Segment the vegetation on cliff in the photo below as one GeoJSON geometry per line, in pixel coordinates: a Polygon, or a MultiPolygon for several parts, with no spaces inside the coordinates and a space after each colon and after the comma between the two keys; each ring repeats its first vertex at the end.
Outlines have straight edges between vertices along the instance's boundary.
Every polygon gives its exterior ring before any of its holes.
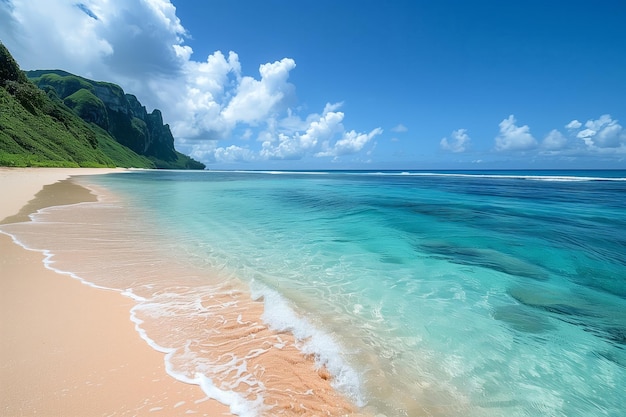
{"type": "Polygon", "coordinates": [[[36,85],[27,78],[6,48],[0,42],[0,164],[5,166],[124,167],[188,169],[204,169],[204,165],[174,150],[174,141],[168,125],[164,125],[160,111],[156,110],[149,114],[134,96],[125,94],[121,87],[110,83],[96,82],[61,71],[35,71],[26,73],[35,79],[36,85]]]}

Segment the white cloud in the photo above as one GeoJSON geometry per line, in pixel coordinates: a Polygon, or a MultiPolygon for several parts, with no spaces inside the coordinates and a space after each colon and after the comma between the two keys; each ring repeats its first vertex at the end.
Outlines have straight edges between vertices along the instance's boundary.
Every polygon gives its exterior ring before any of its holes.
{"type": "Polygon", "coordinates": [[[626,132],[620,124],[609,115],[605,114],[596,119],[591,119],[583,124],[577,120],[573,120],[565,126],[567,130],[566,135],[557,130],[552,130],[544,139],[541,145],[541,149],[547,151],[546,154],[553,155],[559,155],[571,157],[582,157],[598,155],[622,157],[626,152],[626,132]]]}
{"type": "Polygon", "coordinates": [[[399,133],[403,133],[408,131],[408,128],[402,124],[398,124],[398,125],[392,128],[391,131],[394,132],[399,133]]]}
{"type": "Polygon", "coordinates": [[[293,86],[287,82],[289,73],[296,65],[293,59],[285,58],[280,61],[261,65],[259,69],[261,80],[257,80],[251,77],[244,77],[239,84],[235,95],[222,112],[223,118],[229,123],[233,125],[239,122],[250,123],[258,123],[264,120],[286,96],[292,92],[293,86]]]}
{"type": "Polygon", "coordinates": [[[289,82],[289,73],[297,67],[295,61],[288,57],[272,62],[259,64],[258,75],[243,74],[238,54],[231,51],[226,55],[218,50],[203,60],[194,60],[192,48],[184,43],[189,36],[170,0],[84,0],[78,3],[67,0],[0,0],[0,37],[24,69],[60,68],[79,75],[118,83],[128,92],[135,94],[148,109],[160,108],[165,121],[171,125],[178,147],[204,162],[231,162],[268,159],[295,159],[310,156],[336,156],[359,152],[382,130],[375,129],[368,133],[346,130],[343,125],[344,113],[338,111],[342,103],[328,104],[321,115],[313,113],[300,116],[294,112],[295,86],[289,82]],[[235,144],[219,146],[217,140],[248,141],[246,147],[235,144]],[[252,137],[258,137],[260,142],[249,142],[252,137]]]}
{"type": "Polygon", "coordinates": [[[582,123],[577,120],[573,120],[565,126],[568,129],[579,129],[582,125],[582,123]]]}
{"type": "Polygon", "coordinates": [[[216,162],[248,162],[256,160],[256,154],[248,148],[241,147],[234,145],[232,145],[225,148],[221,147],[215,150],[214,155],[216,162]]]}
{"type": "MultiPolygon", "coordinates": [[[[10,47],[12,53],[23,69],[35,69],[42,60],[49,63],[51,68],[69,67],[85,71],[85,67],[82,63],[101,59],[113,53],[113,47],[109,40],[102,38],[98,33],[98,29],[104,25],[106,20],[92,18],[80,8],[63,0],[55,0],[43,1],[14,0],[9,2],[0,2],[0,7],[8,17],[10,23],[0,25],[0,37],[6,45],[10,47]],[[71,26],[71,31],[66,29],[71,26]]],[[[88,7],[87,1],[84,7],[88,7]]]]}
{"type": "Polygon", "coordinates": [[[597,133],[593,130],[591,129],[585,129],[577,133],[576,137],[582,140],[588,147],[592,148],[594,147],[593,136],[597,133]]]}
{"type": "Polygon", "coordinates": [[[447,137],[441,138],[440,145],[443,150],[450,151],[456,153],[460,153],[466,151],[471,139],[467,133],[467,129],[459,129],[452,132],[450,141],[447,137]]]}
{"type": "Polygon", "coordinates": [[[500,129],[500,133],[495,139],[495,147],[496,151],[506,152],[509,151],[524,151],[532,149],[537,146],[537,142],[531,134],[530,134],[528,125],[521,126],[517,126],[515,117],[511,114],[508,118],[503,120],[499,125],[500,129]]]}
{"type": "Polygon", "coordinates": [[[382,129],[377,128],[368,133],[358,133],[354,130],[346,132],[343,125],[344,113],[335,111],[339,108],[339,104],[327,104],[322,115],[310,116],[304,132],[300,131],[289,132],[285,131],[276,133],[269,131],[264,132],[262,139],[262,149],[259,155],[266,159],[299,159],[308,153],[317,157],[346,155],[359,152],[376,136],[382,133],[382,129]]]}
{"type": "Polygon", "coordinates": [[[609,125],[602,127],[597,133],[595,137],[595,144],[600,147],[605,148],[616,148],[621,146],[626,143],[626,137],[623,132],[623,129],[621,125],[617,124],[617,121],[612,121],[609,125]]]}
{"type": "Polygon", "coordinates": [[[599,117],[601,118],[594,120],[589,120],[585,123],[585,127],[592,130],[597,131],[599,130],[603,127],[610,124],[614,123],[610,115],[606,114],[603,115],[599,117]]]}
{"type": "MultiPolygon", "coordinates": [[[[282,132],[275,134],[266,131],[266,140],[263,141],[261,155],[268,159],[299,159],[308,153],[315,152],[321,147],[323,143],[328,143],[335,134],[343,129],[341,123],[344,117],[343,112],[325,111],[323,114],[309,123],[304,133],[296,132],[282,132]]],[[[326,110],[330,106],[326,106],[326,110]]]]}
{"type": "Polygon", "coordinates": [[[585,124],[586,129],[578,132],[577,137],[583,140],[588,147],[609,148],[618,148],[626,145],[626,134],[623,130],[622,126],[618,124],[618,120],[613,120],[610,115],[606,114],[595,120],[588,120],[585,124]]]}
{"type": "Polygon", "coordinates": [[[230,51],[228,59],[220,51],[216,51],[203,62],[188,61],[183,66],[181,79],[171,83],[163,83],[170,86],[172,90],[166,91],[161,101],[165,104],[168,99],[174,100],[169,107],[169,115],[173,118],[172,125],[173,134],[177,137],[192,138],[202,137],[212,139],[220,139],[226,137],[234,126],[234,122],[226,120],[223,115],[223,102],[228,100],[230,92],[229,87],[237,82],[241,77],[241,67],[236,53],[230,51]],[[179,88],[183,87],[182,94],[179,88]]]}
{"type": "Polygon", "coordinates": [[[178,140],[178,145],[183,146],[187,150],[187,154],[192,157],[198,160],[202,161],[206,163],[216,163],[215,152],[218,147],[218,141],[214,140],[207,140],[195,142],[196,141],[191,142],[183,138],[178,140]]]}
{"type": "Polygon", "coordinates": [[[266,137],[262,145],[261,155],[265,158],[270,159],[301,159],[305,154],[317,151],[321,147],[323,143],[329,143],[331,139],[335,134],[343,129],[341,123],[344,117],[342,112],[329,111],[325,113],[317,119],[310,122],[304,133],[296,132],[292,134],[282,132],[275,134],[266,131],[266,137]]]}
{"type": "Polygon", "coordinates": [[[383,130],[380,128],[376,128],[368,133],[357,133],[356,131],[352,130],[343,134],[342,138],[338,140],[332,148],[326,151],[321,152],[318,156],[328,156],[326,155],[339,156],[356,153],[362,150],[365,146],[368,143],[376,136],[382,134],[383,130]]]}
{"type": "Polygon", "coordinates": [[[563,149],[567,143],[567,139],[562,133],[555,129],[553,129],[544,139],[541,145],[542,148],[548,150],[552,151],[559,150],[563,149]]]}

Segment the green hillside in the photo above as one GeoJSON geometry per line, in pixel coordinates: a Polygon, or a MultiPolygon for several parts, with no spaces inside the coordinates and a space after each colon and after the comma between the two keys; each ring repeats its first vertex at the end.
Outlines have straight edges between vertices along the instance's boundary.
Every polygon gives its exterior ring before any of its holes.
{"type": "Polygon", "coordinates": [[[125,93],[121,87],[112,83],[92,80],[59,70],[38,70],[25,72],[29,79],[41,89],[56,97],[83,119],[107,132],[119,143],[139,154],[147,157],[159,168],[184,169],[205,169],[204,165],[177,151],[174,146],[174,140],[169,125],[164,124],[161,112],[156,108],[150,114],[134,95],[125,93]]]}
{"type": "Polygon", "coordinates": [[[204,165],[178,152],[174,148],[169,126],[163,125],[160,113],[157,109],[149,115],[136,99],[129,100],[120,87],[109,83],[97,83],[78,77],[62,71],[49,72],[48,84],[39,88],[27,78],[4,45],[0,42],[0,166],[93,167],[115,167],[204,169],[204,165]],[[116,109],[110,109],[98,95],[102,91],[115,93],[122,104],[116,109]],[[136,117],[129,110],[132,106],[136,107],[132,110],[141,117],[136,117]]]}

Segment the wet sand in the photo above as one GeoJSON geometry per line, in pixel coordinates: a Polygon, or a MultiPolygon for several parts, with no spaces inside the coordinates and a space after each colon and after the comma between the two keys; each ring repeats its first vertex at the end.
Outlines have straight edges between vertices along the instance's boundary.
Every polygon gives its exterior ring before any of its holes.
{"type": "MultiPolygon", "coordinates": [[[[45,268],[42,253],[26,250],[12,242],[9,236],[0,233],[0,354],[2,358],[0,365],[0,416],[94,416],[195,415],[216,416],[231,415],[227,407],[214,400],[208,400],[199,387],[174,380],[165,372],[163,354],[152,349],[139,337],[128,315],[134,301],[115,292],[93,289],[68,276],[61,275],[45,268]]],[[[14,169],[0,168],[0,220],[15,215],[45,186],[73,175],[108,173],[112,170],[86,169],[14,169]]],[[[71,196],[58,196],[66,204],[71,196]]],[[[84,200],[85,194],[78,194],[78,201],[84,200]]]]}

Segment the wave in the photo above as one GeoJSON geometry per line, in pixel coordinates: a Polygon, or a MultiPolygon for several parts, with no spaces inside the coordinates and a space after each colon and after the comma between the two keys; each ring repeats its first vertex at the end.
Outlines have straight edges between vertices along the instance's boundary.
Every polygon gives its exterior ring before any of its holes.
{"type": "MultiPolygon", "coordinates": [[[[572,182],[609,181],[626,182],[626,176],[598,176],[586,175],[596,171],[580,171],[580,175],[575,175],[564,173],[560,174],[556,170],[554,174],[539,174],[525,173],[523,174],[518,171],[492,173],[488,171],[465,172],[427,171],[369,171],[365,170],[361,171],[341,170],[275,170],[212,170],[207,172],[220,173],[255,174],[276,175],[329,175],[378,176],[397,177],[401,176],[428,177],[446,177],[469,178],[500,179],[532,180],[537,181],[572,182]]],[[[622,171],[606,171],[609,172],[617,172],[622,173],[622,171]]]]}
{"type": "Polygon", "coordinates": [[[300,350],[306,355],[313,355],[317,368],[326,368],[333,377],[332,387],[345,395],[358,406],[362,407],[365,403],[361,387],[361,379],[358,374],[342,357],[342,349],[336,341],[329,334],[318,329],[307,320],[298,316],[288,304],[285,298],[275,291],[253,280],[251,287],[253,300],[264,300],[264,312],[262,316],[263,321],[268,324],[271,329],[281,332],[287,331],[293,334],[300,345],[300,350]]]}
{"type": "MultiPolygon", "coordinates": [[[[175,260],[162,258],[162,249],[148,246],[147,241],[157,241],[121,222],[107,225],[106,219],[122,217],[116,204],[82,203],[76,204],[85,216],[72,217],[66,206],[49,207],[30,215],[31,222],[3,224],[0,233],[10,236],[15,243],[26,249],[43,253],[45,267],[57,273],[71,277],[92,287],[116,292],[136,301],[129,314],[136,331],[149,346],[165,355],[166,372],[176,380],[199,386],[206,395],[227,405],[233,414],[244,417],[251,417],[269,412],[279,416],[282,410],[272,410],[271,404],[281,402],[276,399],[300,394],[298,401],[304,404],[319,403],[319,399],[297,385],[293,385],[294,393],[271,384],[273,370],[258,372],[265,364],[256,360],[271,350],[278,352],[273,357],[289,351],[294,339],[300,354],[314,358],[316,367],[327,371],[332,377],[332,386],[359,407],[365,404],[357,372],[342,359],[342,349],[330,335],[316,328],[296,314],[282,296],[259,284],[254,286],[253,292],[243,283],[210,278],[212,271],[185,266],[181,269],[175,260]],[[89,262],[81,262],[81,269],[66,260],[66,254],[79,251],[89,262]],[[252,304],[262,300],[265,313],[260,317],[266,326],[257,323],[252,304]],[[65,231],[61,249],[57,239],[48,241],[45,237],[58,235],[58,230],[65,231]],[[124,247],[136,248],[137,256],[129,257],[124,247]],[[104,225],[104,230],[97,230],[98,225],[104,225]],[[290,332],[294,338],[285,337],[290,332]]],[[[280,356],[281,360],[290,361],[292,356],[280,356]]],[[[332,407],[341,406],[331,401],[332,407]]],[[[282,370],[276,369],[278,377],[282,370]]]]}
{"type": "Polygon", "coordinates": [[[474,173],[429,172],[402,171],[400,172],[379,171],[375,172],[363,172],[362,175],[383,176],[405,176],[428,177],[448,177],[471,178],[501,179],[535,180],[540,181],[556,181],[560,182],[573,181],[626,181],[626,177],[611,177],[564,175],[538,175],[511,173],[482,173],[478,172],[474,173]]]}
{"type": "Polygon", "coordinates": [[[229,174],[233,173],[244,174],[255,174],[278,175],[328,175],[335,174],[335,171],[307,171],[275,170],[211,170],[209,171],[205,171],[203,172],[221,173],[225,173],[229,174]]]}

